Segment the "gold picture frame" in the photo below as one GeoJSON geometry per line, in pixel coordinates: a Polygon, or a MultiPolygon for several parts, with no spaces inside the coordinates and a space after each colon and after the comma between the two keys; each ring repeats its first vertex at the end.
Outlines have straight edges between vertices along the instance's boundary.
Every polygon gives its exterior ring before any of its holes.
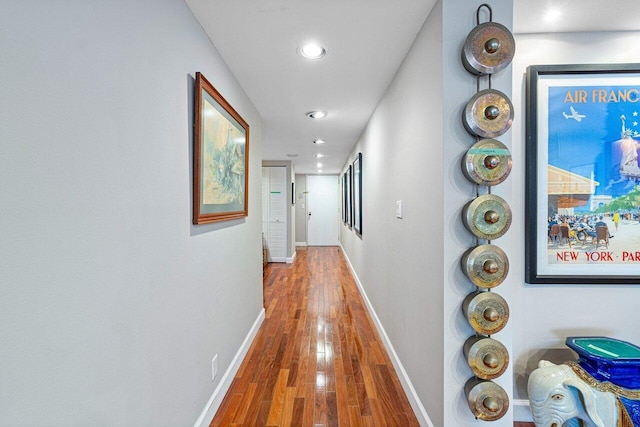
{"type": "Polygon", "coordinates": [[[249,125],[199,71],[196,75],[195,96],[195,105],[193,183],[193,224],[202,224],[248,217],[249,125]]]}

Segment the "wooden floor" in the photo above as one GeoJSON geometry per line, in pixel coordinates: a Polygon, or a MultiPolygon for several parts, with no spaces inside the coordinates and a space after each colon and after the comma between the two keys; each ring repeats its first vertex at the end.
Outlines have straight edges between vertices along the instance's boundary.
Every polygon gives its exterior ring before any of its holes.
{"type": "MultiPolygon", "coordinates": [[[[210,426],[419,426],[417,422],[346,264],[339,249],[332,247],[298,248],[296,261],[293,265],[281,264],[269,264],[264,278],[266,318],[210,426]]],[[[533,423],[516,423],[514,427],[534,427],[533,423]]]]}
{"type": "Polygon", "coordinates": [[[395,372],[339,249],[335,247],[310,247],[298,251],[294,265],[269,264],[265,276],[265,296],[266,318],[219,409],[210,426],[419,426],[418,421],[413,413],[395,372]]]}

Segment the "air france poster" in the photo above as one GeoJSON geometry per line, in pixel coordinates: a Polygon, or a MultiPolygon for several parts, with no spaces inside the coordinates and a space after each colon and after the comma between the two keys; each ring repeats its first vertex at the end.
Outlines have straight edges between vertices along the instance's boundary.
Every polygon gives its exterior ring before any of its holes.
{"type": "Polygon", "coordinates": [[[613,276],[638,275],[640,267],[640,74],[612,74],[581,75],[566,75],[544,76],[538,81],[537,162],[537,254],[538,272],[544,275],[582,275],[613,276]]]}

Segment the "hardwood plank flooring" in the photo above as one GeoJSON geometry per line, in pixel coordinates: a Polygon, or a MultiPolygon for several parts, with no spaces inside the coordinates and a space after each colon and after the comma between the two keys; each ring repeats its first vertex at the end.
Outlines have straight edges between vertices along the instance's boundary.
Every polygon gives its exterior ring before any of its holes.
{"type": "Polygon", "coordinates": [[[298,249],[295,264],[268,264],[264,277],[266,318],[210,426],[397,426],[406,427],[419,425],[340,250],[335,247],[310,247],[298,249]]]}

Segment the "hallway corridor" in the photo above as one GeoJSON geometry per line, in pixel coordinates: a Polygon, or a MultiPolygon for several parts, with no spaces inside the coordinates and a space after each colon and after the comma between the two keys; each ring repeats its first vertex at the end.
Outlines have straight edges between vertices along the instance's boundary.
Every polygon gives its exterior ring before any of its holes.
{"type": "Polygon", "coordinates": [[[337,247],[300,247],[294,264],[269,264],[264,279],[265,286],[266,318],[210,426],[419,426],[414,415],[341,252],[337,247]]]}

